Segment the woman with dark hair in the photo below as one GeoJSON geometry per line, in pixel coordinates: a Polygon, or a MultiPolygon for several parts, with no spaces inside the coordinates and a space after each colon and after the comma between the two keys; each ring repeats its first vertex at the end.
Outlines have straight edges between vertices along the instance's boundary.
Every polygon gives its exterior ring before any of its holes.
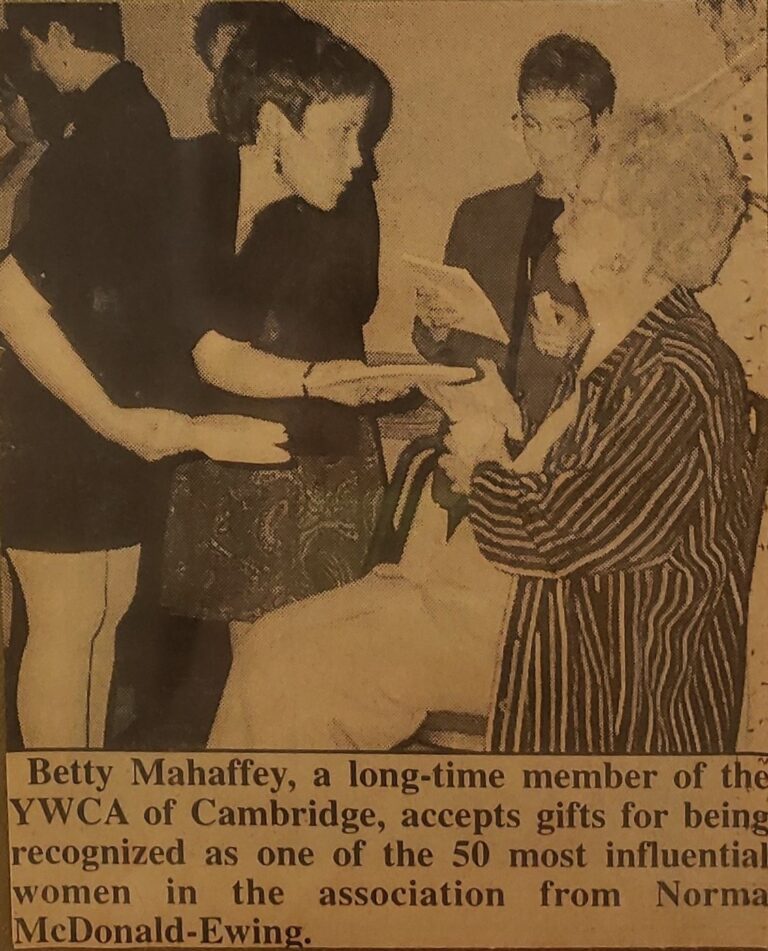
{"type": "Polygon", "coordinates": [[[196,53],[210,72],[218,71],[234,38],[250,26],[256,29],[272,29],[278,21],[298,21],[303,18],[288,4],[277,0],[212,0],[203,4],[195,18],[194,35],[193,39],[196,53]]]}
{"type": "Polygon", "coordinates": [[[2,415],[0,505],[2,544],[18,579],[26,609],[27,635],[18,677],[19,720],[26,748],[94,748],[103,744],[117,625],[133,600],[140,550],[148,527],[143,523],[157,496],[157,474],[150,462],[188,451],[202,451],[220,458],[264,463],[285,461],[287,454],[275,444],[286,436],[280,427],[252,419],[196,420],[167,408],[171,379],[189,363],[170,323],[170,289],[166,263],[170,136],[163,110],[144,84],[140,69],[125,60],[118,4],[5,2],[3,11],[9,27],[25,46],[29,64],[71,101],[71,119],[64,134],[52,141],[34,174],[28,221],[0,257],[0,329],[4,349],[0,379],[2,415]]]}
{"type": "Polygon", "coordinates": [[[362,570],[385,477],[378,439],[371,419],[358,409],[304,396],[325,396],[356,405],[364,396],[343,399],[325,387],[325,380],[345,366],[364,367],[363,325],[373,309],[368,276],[349,264],[349,243],[340,240],[334,211],[362,163],[360,135],[379,96],[390,96],[387,80],[375,63],[319,25],[306,20],[281,18],[269,32],[251,25],[236,35],[215,77],[210,103],[211,117],[222,138],[186,168],[199,195],[185,192],[185,213],[202,217],[184,226],[190,245],[190,273],[198,279],[192,304],[202,337],[194,350],[198,371],[209,386],[202,395],[208,407],[230,407],[285,424],[294,466],[280,471],[190,462],[177,470],[166,537],[164,605],[175,614],[228,621],[235,649],[240,628],[269,611],[355,579],[362,570]]]}

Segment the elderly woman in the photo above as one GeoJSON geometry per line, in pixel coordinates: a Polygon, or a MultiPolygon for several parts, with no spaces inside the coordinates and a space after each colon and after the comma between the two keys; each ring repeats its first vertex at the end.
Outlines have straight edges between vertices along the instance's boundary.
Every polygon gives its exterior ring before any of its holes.
{"type": "Polygon", "coordinates": [[[591,315],[593,334],[585,356],[578,389],[546,420],[515,462],[510,449],[523,430],[522,413],[496,377],[435,392],[454,421],[445,467],[456,484],[469,490],[470,521],[428,558],[371,576],[344,590],[280,612],[258,625],[224,695],[211,746],[388,748],[407,737],[431,708],[493,712],[491,748],[511,752],[713,752],[733,749],[741,691],[748,582],[738,542],[745,534],[748,422],[742,369],[687,289],[710,283],[728,254],[729,241],[743,211],[742,184],[727,144],[698,119],[672,114],[635,115],[597,160],[559,229],[563,278],[577,282],[591,315]]]}

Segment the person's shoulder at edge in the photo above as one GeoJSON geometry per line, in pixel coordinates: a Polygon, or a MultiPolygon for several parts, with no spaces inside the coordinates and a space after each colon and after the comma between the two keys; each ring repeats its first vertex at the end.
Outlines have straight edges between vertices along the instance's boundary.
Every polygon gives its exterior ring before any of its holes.
{"type": "Polygon", "coordinates": [[[652,360],[677,376],[685,379],[692,391],[702,395],[706,393],[709,397],[734,393],[734,389],[746,393],[747,385],[743,367],[738,357],[719,334],[715,321],[701,308],[693,295],[683,292],[688,296],[689,304],[686,315],[680,319],[667,323],[657,331],[652,360]]]}
{"type": "Polygon", "coordinates": [[[162,105],[146,84],[142,70],[136,64],[126,60],[117,64],[96,83],[104,84],[98,89],[94,89],[94,96],[91,100],[85,92],[82,106],[73,109],[74,127],[78,126],[79,113],[84,108],[88,116],[97,116],[95,134],[114,136],[128,145],[148,134],[164,139],[171,139],[167,117],[162,105]]]}
{"type": "Polygon", "coordinates": [[[179,157],[200,160],[206,159],[212,161],[227,159],[236,156],[238,150],[237,145],[215,131],[209,131],[198,135],[186,137],[177,137],[173,139],[174,148],[179,157]]]}
{"type": "Polygon", "coordinates": [[[519,182],[507,184],[469,196],[460,203],[455,216],[457,220],[460,218],[482,220],[490,214],[494,214],[507,210],[512,211],[520,205],[526,205],[532,201],[536,189],[537,181],[536,176],[519,182]]]}

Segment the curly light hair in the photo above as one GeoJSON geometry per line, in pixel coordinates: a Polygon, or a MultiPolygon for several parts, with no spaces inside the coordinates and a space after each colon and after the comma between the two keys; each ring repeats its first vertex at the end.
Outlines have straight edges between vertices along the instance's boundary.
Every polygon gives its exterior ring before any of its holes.
{"type": "Polygon", "coordinates": [[[683,110],[659,108],[633,111],[615,119],[607,144],[595,161],[605,164],[606,186],[611,188],[619,204],[645,233],[653,247],[653,270],[675,284],[696,291],[712,284],[730,252],[731,242],[742,221],[747,205],[745,184],[727,140],[699,117],[683,110]]]}

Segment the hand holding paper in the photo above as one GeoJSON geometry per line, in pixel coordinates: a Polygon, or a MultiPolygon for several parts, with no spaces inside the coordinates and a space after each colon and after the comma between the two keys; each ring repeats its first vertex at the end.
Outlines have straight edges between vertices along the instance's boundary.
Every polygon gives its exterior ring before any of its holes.
{"type": "Polygon", "coordinates": [[[410,267],[417,296],[418,317],[434,332],[444,334],[449,330],[461,330],[505,344],[509,343],[509,338],[491,302],[466,269],[432,262],[410,255],[404,255],[403,259],[410,267]]]}

